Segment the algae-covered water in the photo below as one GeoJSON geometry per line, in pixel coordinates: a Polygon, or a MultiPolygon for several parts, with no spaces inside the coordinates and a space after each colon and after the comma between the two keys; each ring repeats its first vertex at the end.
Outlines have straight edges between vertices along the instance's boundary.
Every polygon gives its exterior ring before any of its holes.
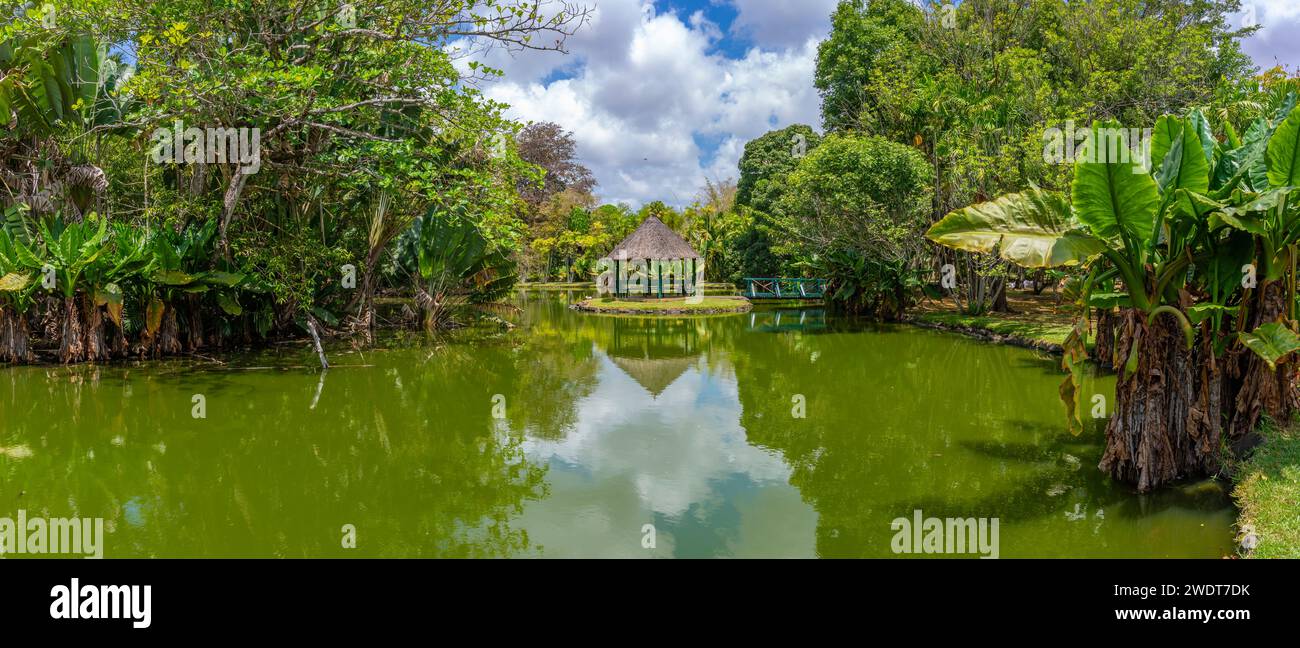
{"type": "MultiPolygon", "coordinates": [[[[436,338],[386,338],[374,350],[331,349],[333,368],[322,375],[308,347],[297,344],[209,359],[71,367],[0,367],[0,516],[103,517],[106,556],[345,556],[894,557],[895,518],[997,518],[1000,556],[1218,556],[1231,552],[1233,509],[1221,482],[1188,483],[1142,497],[1098,472],[1103,420],[1093,420],[1079,437],[1069,434],[1057,392],[1061,377],[1053,357],[907,326],[879,327],[828,316],[816,307],[697,318],[604,317],[570,310],[580,291],[520,292],[514,330],[463,331],[436,338]]],[[[1110,399],[1114,379],[1095,378],[1085,388],[1110,399]]]]}

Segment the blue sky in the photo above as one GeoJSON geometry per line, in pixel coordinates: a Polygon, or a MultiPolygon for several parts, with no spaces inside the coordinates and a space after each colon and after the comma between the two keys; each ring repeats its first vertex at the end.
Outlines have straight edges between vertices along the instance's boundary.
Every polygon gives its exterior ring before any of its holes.
{"type": "MultiPolygon", "coordinates": [[[[580,0],[596,9],[591,23],[568,41],[569,54],[529,53],[512,57],[498,50],[480,58],[506,72],[505,78],[484,88],[490,97],[511,105],[511,116],[527,121],[554,121],[574,132],[580,158],[596,175],[601,200],[638,204],[657,199],[681,206],[694,199],[706,178],[718,179],[737,176],[736,165],[745,142],[772,129],[800,122],[819,126],[819,100],[812,83],[817,43],[829,32],[829,16],[838,0],[580,0]]],[[[1294,69],[1300,62],[1300,0],[1243,0],[1243,11],[1232,19],[1244,24],[1261,23],[1265,29],[1245,44],[1247,52],[1265,68],[1280,63],[1294,69]]]]}

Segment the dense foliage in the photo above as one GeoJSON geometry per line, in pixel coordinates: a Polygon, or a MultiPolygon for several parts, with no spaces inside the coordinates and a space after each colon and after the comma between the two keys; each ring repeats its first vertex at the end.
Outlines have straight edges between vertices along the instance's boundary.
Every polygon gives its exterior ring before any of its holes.
{"type": "MultiPolygon", "coordinates": [[[[367,332],[374,324],[373,295],[386,285],[382,269],[395,247],[389,244],[427,211],[462,213],[493,257],[509,256],[522,244],[527,223],[520,217],[529,187],[544,183],[544,170],[521,159],[514,139],[522,126],[503,117],[504,106],[485,99],[474,81],[499,74],[472,61],[457,61],[485,48],[555,49],[588,18],[586,9],[552,1],[402,0],[377,9],[326,0],[214,3],[199,0],[127,1],[78,0],[3,9],[14,16],[0,31],[0,202],[5,218],[0,247],[4,309],[0,313],[4,360],[31,361],[30,333],[67,362],[142,353],[162,354],[295,332],[308,323],[367,332]]],[[[413,290],[411,276],[388,275],[390,289],[413,290]]]]}

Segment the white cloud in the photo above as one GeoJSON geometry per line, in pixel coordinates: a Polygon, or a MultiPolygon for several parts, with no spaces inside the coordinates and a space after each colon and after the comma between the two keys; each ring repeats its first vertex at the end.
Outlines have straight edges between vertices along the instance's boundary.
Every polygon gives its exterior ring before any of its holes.
{"type": "Polygon", "coordinates": [[[732,32],[751,38],[756,42],[776,47],[799,47],[810,37],[823,38],[829,33],[830,17],[839,0],[801,0],[794,2],[787,0],[729,0],[737,9],[738,15],[732,26],[732,32]]]}
{"type": "Polygon", "coordinates": [[[809,32],[796,44],[779,43],[775,48],[761,40],[770,21],[780,18],[767,3],[737,0],[757,43],[740,59],[729,58],[715,50],[722,31],[699,11],[688,16],[657,12],[647,0],[601,0],[591,24],[568,42],[569,55],[533,53],[511,58],[498,51],[485,56],[484,62],[506,71],[506,77],[484,89],[490,98],[509,104],[511,116],[527,121],[555,121],[574,132],[580,159],[592,169],[600,185],[597,192],[604,201],[627,201],[636,205],[656,199],[683,206],[693,199],[706,178],[736,177],[736,165],[745,142],[772,129],[796,123],[819,124],[819,99],[812,85],[817,37],[809,32]],[[714,158],[708,160],[695,137],[719,143],[714,158]],[[558,70],[571,77],[547,82],[558,70]]]}
{"type": "Polygon", "coordinates": [[[594,480],[620,483],[637,496],[641,508],[668,517],[679,517],[693,506],[716,498],[718,485],[738,477],[752,488],[788,489],[791,470],[780,455],[748,443],[744,428],[740,426],[739,398],[734,375],[708,375],[700,362],[684,370],[657,398],[606,357],[602,359],[600,381],[596,391],[576,404],[584,416],[559,440],[527,439],[524,447],[531,460],[583,467],[594,480]]]}
{"type": "Polygon", "coordinates": [[[1245,0],[1242,4],[1242,11],[1235,16],[1237,26],[1259,25],[1262,29],[1244,43],[1244,50],[1252,56],[1257,64],[1266,69],[1280,64],[1292,70],[1300,66],[1300,41],[1293,36],[1300,31],[1300,3],[1295,0],[1245,0]]]}

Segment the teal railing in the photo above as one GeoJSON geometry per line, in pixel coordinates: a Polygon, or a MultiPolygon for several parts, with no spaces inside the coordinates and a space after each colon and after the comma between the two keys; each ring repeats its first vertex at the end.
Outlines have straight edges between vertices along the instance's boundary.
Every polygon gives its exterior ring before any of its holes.
{"type": "Polygon", "coordinates": [[[745,296],[754,299],[820,299],[824,296],[826,285],[826,280],[813,278],[744,278],[745,286],[745,296]]]}

